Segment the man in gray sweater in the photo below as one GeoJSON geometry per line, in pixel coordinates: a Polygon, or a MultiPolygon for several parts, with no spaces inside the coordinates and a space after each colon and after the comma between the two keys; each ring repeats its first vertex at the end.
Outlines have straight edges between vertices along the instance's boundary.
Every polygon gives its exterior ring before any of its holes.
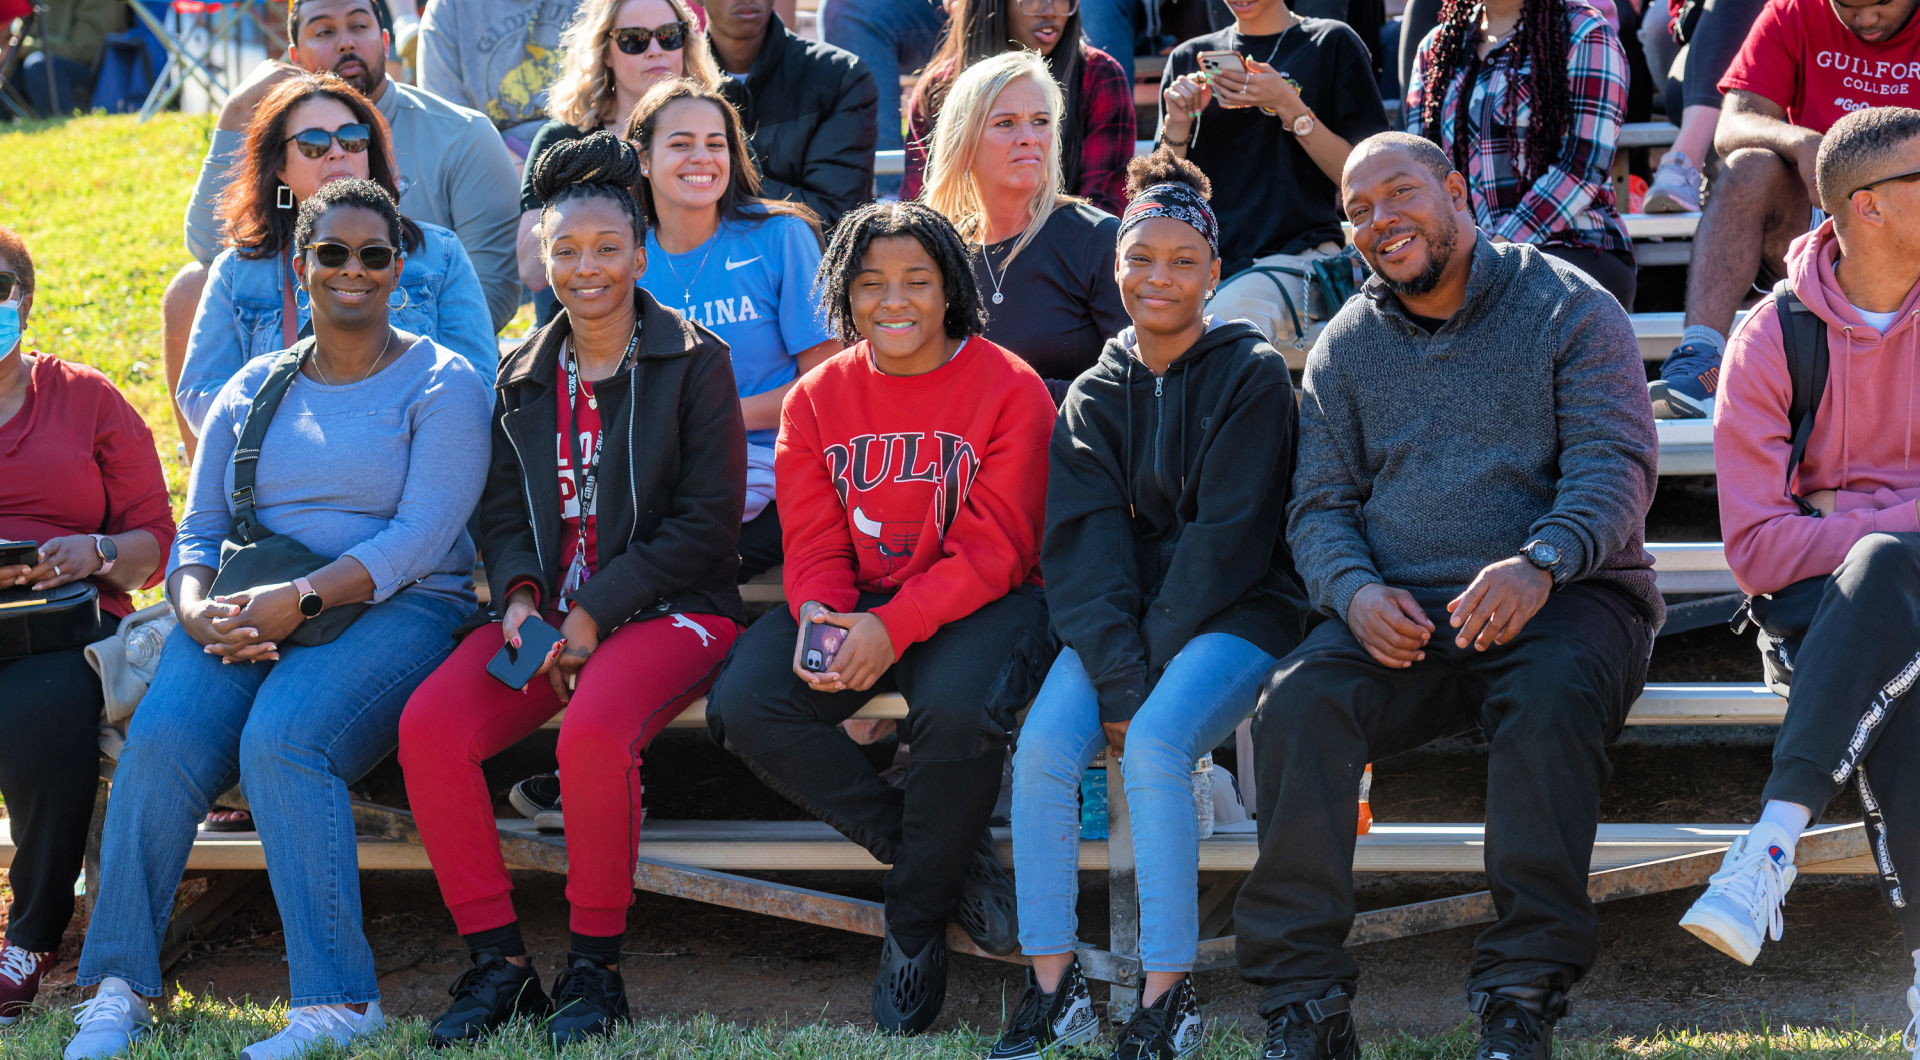
{"type": "Polygon", "coordinates": [[[1358,969],[1342,948],[1355,912],[1351,873],[1361,772],[1366,763],[1466,730],[1481,728],[1490,742],[1485,859],[1498,920],[1478,937],[1468,994],[1482,1021],[1481,1059],[1546,1060],[1567,992],[1596,959],[1597,917],[1585,889],[1602,790],[1611,773],[1605,750],[1642,688],[1652,641],[1664,614],[1642,535],[1656,479],[1657,444],[1635,335],[1621,306],[1585,275],[1528,246],[1492,242],[1476,230],[1464,180],[1429,140],[1391,132],[1362,141],[1345,164],[1341,192],[1357,246],[1375,274],[1327,327],[1306,364],[1288,542],[1316,607],[1329,616],[1274,672],[1255,715],[1261,855],[1237,902],[1238,960],[1243,976],[1262,987],[1268,1057],[1347,1059],[1355,1054],[1349,1003],[1358,969]]]}

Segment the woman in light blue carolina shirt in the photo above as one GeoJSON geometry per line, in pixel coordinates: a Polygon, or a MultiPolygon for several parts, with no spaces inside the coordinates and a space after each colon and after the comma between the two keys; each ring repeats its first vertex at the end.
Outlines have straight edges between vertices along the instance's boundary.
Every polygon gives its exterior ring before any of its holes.
{"type": "Polygon", "coordinates": [[[740,539],[742,581],[779,563],[781,535],[773,497],[772,455],[783,397],[794,381],[843,347],[818,314],[811,287],[822,256],[816,218],[805,207],[764,198],[737,112],[718,91],[680,78],[658,83],[643,96],[629,118],[627,137],[641,153],[643,178],[635,190],[648,224],[646,269],[640,283],[659,300],[728,343],[749,444],[746,516],[740,539]]]}
{"type": "MultiPolygon", "coordinates": [[[[353,88],[331,74],[308,74],[291,79],[270,92],[256,111],[233,179],[222,195],[219,209],[228,246],[214,261],[192,328],[175,399],[197,437],[214,399],[228,380],[254,357],[290,347],[311,328],[308,297],[292,279],[293,231],[298,205],[327,183],[342,178],[370,178],[397,199],[400,192],[387,127],[377,110],[353,88]]],[[[491,381],[499,355],[485,296],[463,246],[452,231],[432,224],[409,222],[403,241],[398,289],[389,302],[394,327],[431,338],[465,359],[491,381]]]]}

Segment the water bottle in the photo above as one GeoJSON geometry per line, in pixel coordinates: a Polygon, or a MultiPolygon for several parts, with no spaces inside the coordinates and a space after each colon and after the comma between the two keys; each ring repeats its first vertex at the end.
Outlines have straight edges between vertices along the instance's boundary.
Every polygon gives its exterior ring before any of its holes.
{"type": "Polygon", "coordinates": [[[1108,804],[1107,749],[1102,749],[1082,775],[1080,788],[1081,800],[1080,837],[1087,840],[1104,840],[1108,838],[1108,804]]]}
{"type": "Polygon", "coordinates": [[[1190,776],[1192,800],[1196,817],[1197,835],[1201,840],[1210,837],[1214,831],[1213,795],[1214,767],[1212,756],[1209,752],[1197,761],[1190,776]]]}
{"type": "Polygon", "coordinates": [[[1373,823],[1373,817],[1370,806],[1370,793],[1372,778],[1372,766],[1369,762],[1364,769],[1359,788],[1358,822],[1357,835],[1368,835],[1373,823]]]}

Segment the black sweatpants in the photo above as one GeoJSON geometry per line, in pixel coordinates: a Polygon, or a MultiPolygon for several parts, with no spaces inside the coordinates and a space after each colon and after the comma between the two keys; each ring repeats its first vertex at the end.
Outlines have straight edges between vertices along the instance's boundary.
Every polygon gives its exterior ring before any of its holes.
{"type": "Polygon", "coordinates": [[[740,561],[737,577],[738,584],[744,584],[780,564],[783,557],[783,540],[776,502],[769,502],[759,515],[742,525],[738,545],[740,561]]]}
{"type": "MultiPolygon", "coordinates": [[[[74,912],[73,884],[81,871],[99,774],[99,727],[103,698],[99,679],[79,648],[0,661],[0,759],[0,798],[6,803],[15,855],[8,875],[13,897],[5,935],[10,942],[33,953],[56,950],[74,912]]],[[[107,615],[88,643],[113,635],[118,617],[107,615]]]]}
{"type": "Polygon", "coordinates": [[[1920,673],[1920,533],[1875,534],[1860,539],[1828,581],[1803,642],[1788,648],[1793,661],[1793,682],[1788,709],[1776,738],[1773,768],[1763,796],[1806,806],[1816,819],[1844,783],[1854,782],[1866,813],[1870,847],[1877,862],[1884,896],[1903,928],[1908,950],[1920,949],[1920,897],[1905,892],[1901,875],[1920,880],[1920,707],[1906,704],[1920,673]]]}
{"type": "Polygon", "coordinates": [[[1355,913],[1352,870],[1360,778],[1366,764],[1478,725],[1489,738],[1485,862],[1498,919],[1478,937],[1469,988],[1476,991],[1556,977],[1564,989],[1583,975],[1597,956],[1597,915],[1586,893],[1600,795],[1612,772],[1605,751],[1643,687],[1654,629],[1630,597],[1606,586],[1584,581],[1556,591],[1517,638],[1483,653],[1454,647],[1443,600],[1421,600],[1437,629],[1422,661],[1402,671],[1375,663],[1341,620],[1321,623],[1271,676],[1253,719],[1258,786],[1259,857],[1236,902],[1238,964],[1244,978],[1263,988],[1262,1015],[1342,985],[1351,994],[1358,969],[1343,947],[1355,913]]]}
{"type": "MultiPolygon", "coordinates": [[[[959,899],[968,863],[997,798],[1017,711],[1031,700],[1053,659],[1044,598],[1037,588],[1023,588],[939,629],[932,637],[909,648],[868,692],[816,693],[791,671],[798,626],[787,607],[768,613],[740,636],[713,687],[708,710],[710,732],[773,788],[893,866],[885,877],[886,921],[895,936],[917,945],[943,932],[959,899]],[[897,690],[910,704],[900,735],[913,749],[904,792],[887,784],[857,746],[836,727],[878,693],[897,690]]],[[[887,597],[863,593],[857,610],[869,611],[887,597]]]]}

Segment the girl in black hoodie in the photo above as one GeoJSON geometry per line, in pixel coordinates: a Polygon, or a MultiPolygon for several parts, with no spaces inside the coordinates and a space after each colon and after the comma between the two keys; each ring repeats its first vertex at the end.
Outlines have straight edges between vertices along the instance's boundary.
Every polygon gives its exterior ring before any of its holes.
{"type": "Polygon", "coordinates": [[[1204,301],[1219,278],[1218,234],[1203,174],[1164,149],[1129,166],[1129,208],[1121,223],[1115,273],[1133,326],[1108,342],[1099,361],[1071,385],[1054,430],[1042,561],[1053,627],[1065,644],[1023,726],[1014,761],[1013,836],[1021,947],[1032,960],[1025,996],[992,1057],[1036,1056],[1050,1046],[1084,1043],[1098,1031],[1086,983],[1073,957],[1078,825],[1076,795],[1081,773],[1104,744],[1117,752],[1138,860],[1145,992],[1114,1053],[1127,1059],[1184,1057],[1201,1042],[1199,1010],[1189,978],[1197,947],[1197,827],[1188,778],[1194,762],[1227,737],[1253,709],[1262,680],[1302,636],[1307,604],[1281,532],[1295,455],[1296,407],[1285,361],[1250,323],[1206,318],[1204,301]]]}
{"type": "Polygon", "coordinates": [[[517,1015],[541,1019],[555,1043],[611,1033],[628,1009],[618,964],[641,821],[640,753],[655,735],[704,692],[745,618],[735,579],[746,467],[745,433],[726,345],[634,285],[645,266],[645,228],[629,188],[640,178],[638,157],[626,142],[601,131],[551,148],[535,162],[532,184],[542,199],[542,257],[561,311],[501,362],[496,389],[491,467],[480,505],[480,541],[495,610],[475,617],[459,646],[415,692],[401,717],[399,754],[415,819],[446,902],[474,963],[454,984],[452,1005],[429,1028],[435,1045],[483,1038],[517,1015]],[[548,1001],[525,953],[481,763],[530,734],[564,707],[557,748],[566,812],[571,948],[548,1001]],[[528,635],[540,620],[554,626],[564,638],[521,692],[488,677],[488,661],[505,646],[534,650],[528,635]]]}

